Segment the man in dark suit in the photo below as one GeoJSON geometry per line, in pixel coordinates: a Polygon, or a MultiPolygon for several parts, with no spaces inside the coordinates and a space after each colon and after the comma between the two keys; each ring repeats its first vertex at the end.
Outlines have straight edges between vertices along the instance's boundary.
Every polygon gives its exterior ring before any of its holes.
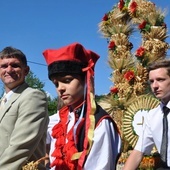
{"type": "MultiPolygon", "coordinates": [[[[20,170],[22,167],[24,165],[31,161],[35,161],[45,156],[45,143],[48,120],[47,102],[46,95],[42,92],[36,89],[30,88],[25,82],[25,76],[29,73],[29,68],[26,57],[20,50],[10,47],[5,47],[0,53],[0,75],[1,79],[4,84],[5,92],[3,98],[5,97],[5,105],[0,108],[0,170],[20,170]]],[[[40,169],[45,169],[44,165],[40,165],[40,169]]]]}

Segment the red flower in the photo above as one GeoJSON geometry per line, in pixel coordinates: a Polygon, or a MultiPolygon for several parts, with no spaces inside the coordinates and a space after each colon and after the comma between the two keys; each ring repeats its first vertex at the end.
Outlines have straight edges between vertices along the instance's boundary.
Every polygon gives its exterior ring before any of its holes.
{"type": "Polygon", "coordinates": [[[142,23],[138,25],[139,30],[140,29],[144,29],[147,23],[148,22],[144,21],[142,23]]]}
{"type": "Polygon", "coordinates": [[[118,2],[118,7],[121,11],[122,9],[123,8],[125,3],[124,0],[120,0],[119,4],[118,2]]]}
{"type": "Polygon", "coordinates": [[[110,90],[110,92],[114,94],[118,92],[118,88],[116,87],[111,87],[110,90]]]}
{"type": "Polygon", "coordinates": [[[136,52],[135,56],[138,57],[143,57],[143,56],[145,52],[145,48],[143,47],[141,47],[137,49],[136,52]]]}
{"type": "Polygon", "coordinates": [[[128,81],[131,81],[135,76],[134,72],[132,71],[128,71],[124,74],[124,78],[128,81]]]}
{"type": "Polygon", "coordinates": [[[114,49],[116,46],[114,41],[111,41],[108,46],[109,49],[114,49]]]}
{"type": "Polygon", "coordinates": [[[130,7],[130,12],[133,13],[135,13],[137,8],[137,4],[134,0],[130,5],[129,9],[130,7]]]}
{"type": "Polygon", "coordinates": [[[108,19],[108,14],[105,14],[103,18],[102,17],[102,21],[107,21],[108,19]]]}

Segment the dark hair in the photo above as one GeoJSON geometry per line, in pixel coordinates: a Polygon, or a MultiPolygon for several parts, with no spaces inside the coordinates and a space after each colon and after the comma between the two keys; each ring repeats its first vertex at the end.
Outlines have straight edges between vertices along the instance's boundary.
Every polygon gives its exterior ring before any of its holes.
{"type": "Polygon", "coordinates": [[[147,69],[148,71],[149,72],[156,69],[161,68],[166,68],[169,76],[170,76],[170,60],[166,59],[162,59],[164,60],[159,60],[152,63],[148,65],[147,69]]]}
{"type": "Polygon", "coordinates": [[[1,59],[6,58],[16,58],[22,62],[24,66],[27,66],[27,60],[25,55],[21,50],[11,47],[5,47],[0,53],[0,57],[1,59]]]}

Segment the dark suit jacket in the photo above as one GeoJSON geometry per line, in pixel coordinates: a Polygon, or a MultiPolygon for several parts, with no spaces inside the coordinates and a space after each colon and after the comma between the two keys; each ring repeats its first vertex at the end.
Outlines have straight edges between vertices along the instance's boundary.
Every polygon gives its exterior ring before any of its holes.
{"type": "Polygon", "coordinates": [[[25,82],[13,93],[11,97],[2,110],[0,110],[0,170],[21,170],[22,166],[28,163],[28,162],[37,160],[45,156],[45,148],[46,134],[48,122],[47,100],[45,94],[39,90],[30,88],[25,82]]]}

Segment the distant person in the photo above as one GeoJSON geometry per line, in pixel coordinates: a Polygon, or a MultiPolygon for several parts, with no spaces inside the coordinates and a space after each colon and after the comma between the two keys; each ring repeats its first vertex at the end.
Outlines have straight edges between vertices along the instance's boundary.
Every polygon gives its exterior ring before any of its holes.
{"type": "Polygon", "coordinates": [[[50,117],[50,122],[48,128],[47,139],[47,143],[50,147],[49,155],[50,157],[50,170],[76,170],[80,169],[87,170],[115,170],[118,157],[120,150],[121,140],[115,124],[113,120],[94,100],[94,87],[93,83],[94,79],[94,66],[99,57],[96,53],[85,49],[80,43],[74,43],[67,46],[62,47],[58,49],[48,49],[43,52],[45,58],[48,65],[48,71],[49,79],[54,83],[58,95],[64,105],[58,112],[50,117]]]}
{"type": "MultiPolygon", "coordinates": [[[[0,76],[5,88],[5,92],[0,102],[0,170],[21,170],[22,166],[26,165],[28,162],[35,161],[45,156],[46,136],[47,127],[48,123],[47,100],[46,95],[42,92],[36,89],[30,88],[25,82],[25,78],[29,71],[29,67],[27,64],[27,60],[25,55],[19,50],[15,48],[9,47],[5,47],[0,53],[0,76]]],[[[44,165],[41,163],[39,168],[42,170],[45,169],[44,165]]]]}
{"type": "Polygon", "coordinates": [[[150,154],[151,150],[155,144],[157,149],[160,154],[161,158],[160,170],[166,169],[170,169],[170,112],[169,114],[170,108],[170,60],[159,60],[161,61],[154,62],[150,65],[148,66],[149,78],[150,86],[156,98],[157,97],[161,101],[160,105],[156,108],[150,110],[147,114],[145,120],[144,130],[143,135],[139,136],[139,139],[134,149],[130,155],[125,165],[123,170],[136,170],[142,160],[144,154],[150,154]],[[165,133],[165,137],[164,139],[164,135],[165,133]],[[169,123],[169,125],[166,124],[169,123]]]}

